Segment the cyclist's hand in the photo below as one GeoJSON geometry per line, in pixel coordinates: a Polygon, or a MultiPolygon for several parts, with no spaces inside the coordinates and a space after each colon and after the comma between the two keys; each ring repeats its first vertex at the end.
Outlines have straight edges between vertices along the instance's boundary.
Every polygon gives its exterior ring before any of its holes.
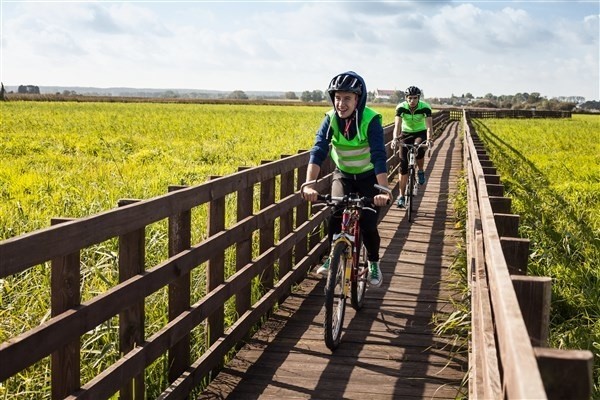
{"type": "Polygon", "coordinates": [[[376,206],[384,206],[391,203],[391,197],[387,194],[383,193],[385,194],[380,194],[376,195],[373,199],[376,206]]]}
{"type": "Polygon", "coordinates": [[[317,197],[319,193],[314,189],[311,187],[305,186],[307,187],[304,187],[301,193],[303,199],[307,201],[313,202],[317,202],[317,197]]]}
{"type": "Polygon", "coordinates": [[[394,150],[398,147],[397,139],[393,139],[391,143],[391,149],[394,150]]]}
{"type": "Polygon", "coordinates": [[[432,149],[434,145],[434,143],[433,139],[428,139],[427,141],[427,145],[429,149],[432,149]]]}

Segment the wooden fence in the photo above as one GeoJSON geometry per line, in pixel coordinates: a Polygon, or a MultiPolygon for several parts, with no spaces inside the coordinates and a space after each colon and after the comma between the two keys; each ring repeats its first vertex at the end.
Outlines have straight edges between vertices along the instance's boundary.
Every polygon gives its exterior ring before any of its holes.
{"type": "Polygon", "coordinates": [[[524,110],[502,109],[468,109],[467,113],[470,118],[477,118],[481,119],[486,118],[571,118],[571,111],[560,111],[538,110],[524,110]]]}
{"type": "MultiPolygon", "coordinates": [[[[309,154],[305,151],[223,177],[216,177],[202,185],[191,187],[172,186],[166,195],[147,200],[121,200],[118,208],[81,219],[53,219],[51,227],[0,242],[0,279],[28,271],[32,267],[49,262],[51,270],[51,318],[35,328],[9,339],[0,345],[0,381],[3,382],[50,355],[52,398],[104,399],[119,391],[120,399],[146,398],[144,379],[145,368],[168,353],[168,377],[170,385],[158,398],[184,398],[210,374],[222,364],[224,359],[272,309],[325,253],[329,246],[322,234],[312,234],[328,216],[329,209],[310,216],[308,205],[298,194],[299,185],[304,181],[309,154]],[[104,293],[82,303],[80,266],[82,250],[117,237],[119,283],[104,293]],[[118,329],[120,355],[117,361],[88,382],[81,383],[81,337],[115,316],[119,318],[118,329]],[[168,220],[168,260],[149,267],[145,252],[146,227],[164,219],[168,220]],[[168,286],[168,323],[150,337],[145,337],[145,298],[168,286]],[[203,242],[191,245],[192,209],[203,205],[208,206],[208,231],[203,242]],[[206,266],[206,295],[192,304],[191,276],[192,270],[206,266]],[[205,351],[198,360],[191,361],[191,331],[205,324],[205,351]],[[230,327],[225,325],[224,304],[234,296],[237,318],[230,327]],[[226,201],[234,198],[236,222],[226,227],[226,201]],[[235,252],[235,273],[226,277],[225,254],[235,252]],[[251,283],[260,280],[261,298],[251,303],[251,283]],[[259,210],[253,210],[255,188],[260,198],[259,210]]],[[[435,130],[441,131],[449,119],[448,111],[434,115],[435,130]]],[[[331,167],[330,163],[323,167],[323,178],[316,188],[327,191],[331,167]]],[[[396,171],[397,157],[391,156],[388,161],[391,174],[396,171]]],[[[391,139],[393,127],[385,127],[386,143],[391,139]]]]}
{"type": "Polygon", "coordinates": [[[562,350],[547,348],[550,308],[551,278],[527,276],[527,263],[529,251],[529,240],[518,237],[519,216],[511,213],[511,199],[504,196],[504,189],[496,170],[470,121],[474,114],[471,110],[464,112],[463,125],[465,131],[464,158],[468,186],[467,261],[471,291],[472,334],[469,358],[470,371],[469,384],[469,397],[473,399],[589,399],[591,395],[593,357],[590,351],[562,350]]]}
{"type": "MultiPolygon", "coordinates": [[[[0,242],[0,280],[48,262],[51,269],[51,318],[32,329],[9,339],[0,345],[0,381],[4,382],[44,358],[51,357],[51,398],[104,399],[118,392],[122,399],[145,399],[145,369],[161,357],[168,357],[168,386],[158,398],[184,398],[222,364],[224,359],[272,309],[325,253],[328,247],[323,233],[313,234],[328,215],[328,209],[310,216],[307,203],[300,198],[298,189],[305,176],[309,152],[301,152],[223,177],[218,177],[195,187],[172,186],[168,194],[144,201],[121,200],[118,208],[80,219],[53,219],[51,227],[0,242]],[[82,250],[114,238],[118,239],[119,284],[82,303],[80,266],[82,250]],[[112,365],[87,382],[81,383],[81,337],[117,315],[119,320],[118,332],[120,356],[112,365]],[[145,299],[166,286],[168,291],[168,323],[150,337],[145,337],[145,299]],[[146,259],[145,234],[148,225],[168,219],[168,259],[151,267],[146,259]],[[204,204],[208,209],[208,231],[201,243],[191,244],[192,210],[204,204]],[[191,272],[205,266],[206,270],[206,295],[192,304],[191,272]],[[192,330],[205,325],[205,350],[196,360],[192,360],[192,330]],[[237,319],[230,325],[225,323],[224,306],[234,296],[237,319]],[[235,272],[226,277],[226,252],[235,252],[235,272]],[[236,221],[226,226],[227,202],[235,207],[236,221]],[[249,287],[257,279],[260,283],[260,298],[253,302],[249,287]],[[260,206],[254,211],[254,192],[259,193],[260,206]]],[[[591,367],[588,352],[558,351],[541,347],[547,335],[549,279],[508,274],[510,270],[526,271],[523,254],[526,241],[516,238],[517,217],[510,214],[510,199],[503,198],[499,179],[485,157],[465,114],[443,110],[433,116],[435,131],[441,131],[450,119],[462,118],[466,128],[465,161],[469,175],[469,258],[472,268],[473,316],[472,393],[474,397],[543,398],[549,393],[560,392],[567,382],[578,382],[582,393],[589,393],[591,367]],[[548,378],[559,370],[564,379],[548,378]]],[[[319,189],[326,190],[331,164],[324,167],[319,189]]],[[[390,173],[397,171],[397,160],[393,156],[388,159],[390,173]]],[[[392,126],[385,128],[386,142],[391,139],[392,126]]],[[[570,398],[579,393],[570,387],[570,398]]]]}

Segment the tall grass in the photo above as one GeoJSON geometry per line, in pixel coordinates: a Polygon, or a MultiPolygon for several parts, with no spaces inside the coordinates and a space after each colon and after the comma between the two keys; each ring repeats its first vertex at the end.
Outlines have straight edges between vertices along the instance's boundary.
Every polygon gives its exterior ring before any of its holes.
{"type": "Polygon", "coordinates": [[[489,119],[475,121],[475,126],[500,174],[508,196],[512,198],[513,213],[521,215],[520,235],[530,239],[529,274],[552,277],[552,293],[549,346],[564,349],[587,349],[594,353],[594,398],[600,398],[600,135],[600,117],[591,115],[575,115],[572,119],[556,120],[518,120],[489,119]]]}
{"type": "MultiPolygon", "coordinates": [[[[272,160],[310,148],[323,115],[331,107],[134,103],[0,102],[0,241],[49,226],[51,217],[83,217],[114,208],[120,198],[146,199],[165,194],[169,185],[195,185],[206,181],[212,176],[234,173],[241,166],[257,166],[264,160],[272,160]]],[[[50,269],[47,263],[0,281],[0,341],[4,341],[37,326],[50,318],[50,269]]],[[[118,284],[117,242],[113,239],[83,250],[81,260],[82,302],[106,291],[118,284]]],[[[87,382],[119,357],[117,334],[118,319],[114,317],[82,337],[82,384],[87,382]]],[[[47,358],[0,385],[0,399],[49,399],[50,368],[47,358]]],[[[159,221],[146,228],[146,266],[154,266],[167,257],[166,221],[159,221]]],[[[164,288],[148,297],[145,303],[146,323],[144,336],[149,337],[167,324],[166,293],[164,288]]],[[[146,370],[148,398],[155,397],[166,388],[167,358],[162,357],[146,370]]],[[[194,244],[206,237],[206,206],[192,210],[193,226],[192,239],[194,244]]],[[[192,302],[196,301],[206,293],[204,269],[201,265],[192,272],[192,302]]],[[[192,332],[193,341],[192,356],[199,357],[205,349],[203,327],[192,332]]],[[[226,320],[229,325],[236,319],[233,301],[226,303],[226,320]]],[[[381,108],[385,125],[393,122],[394,108],[381,108]]],[[[235,218],[235,210],[228,196],[229,209],[226,218],[228,226],[235,218]]],[[[226,276],[233,274],[234,262],[228,261],[226,276]]],[[[253,302],[260,296],[258,285],[253,286],[253,302]]]]}

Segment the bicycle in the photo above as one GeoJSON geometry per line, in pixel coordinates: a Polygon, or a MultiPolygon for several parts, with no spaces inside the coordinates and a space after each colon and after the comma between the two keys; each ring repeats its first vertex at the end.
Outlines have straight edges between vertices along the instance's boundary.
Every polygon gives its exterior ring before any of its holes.
{"type": "MultiPolygon", "coordinates": [[[[341,232],[333,236],[331,248],[329,270],[325,290],[325,306],[324,339],[326,346],[333,351],[339,346],[341,339],[341,334],[345,312],[346,300],[349,296],[352,307],[358,311],[363,307],[369,268],[366,249],[363,243],[359,221],[363,211],[377,212],[371,207],[374,198],[362,197],[355,193],[351,193],[342,197],[337,197],[329,195],[319,195],[317,199],[329,206],[343,206],[341,232]]],[[[391,189],[375,184],[376,188],[391,195],[391,189]]],[[[317,181],[309,181],[301,185],[300,191],[306,186],[317,181]]]]}
{"type": "Polygon", "coordinates": [[[407,217],[409,222],[413,222],[413,200],[418,194],[419,185],[416,178],[416,158],[418,151],[421,147],[430,148],[429,141],[424,141],[417,145],[413,144],[407,144],[397,139],[398,141],[398,148],[403,147],[408,149],[407,156],[408,154],[408,179],[405,190],[405,206],[407,210],[407,217]]]}

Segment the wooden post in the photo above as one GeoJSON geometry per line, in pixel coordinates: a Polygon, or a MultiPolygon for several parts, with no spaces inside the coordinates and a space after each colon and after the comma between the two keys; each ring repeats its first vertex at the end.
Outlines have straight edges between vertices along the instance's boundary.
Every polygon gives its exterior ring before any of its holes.
{"type": "MultiPolygon", "coordinates": [[[[225,198],[221,197],[212,200],[209,204],[208,235],[212,236],[222,231],[225,227],[225,198]]],[[[215,254],[209,259],[207,271],[207,293],[212,291],[224,282],[224,251],[215,254]]],[[[216,310],[208,317],[208,339],[207,348],[215,343],[222,335],[224,331],[224,306],[222,305],[214,309],[216,310]]],[[[215,179],[219,176],[211,176],[210,179],[215,179]]]]}
{"type": "Polygon", "coordinates": [[[504,196],[504,186],[501,184],[492,184],[488,183],[486,184],[488,195],[491,196],[504,196]]]}
{"type": "Polygon", "coordinates": [[[483,166],[482,164],[482,168],[484,175],[497,175],[497,170],[495,167],[487,166],[483,166]]]}
{"type": "MultiPolygon", "coordinates": [[[[269,178],[269,179],[262,181],[260,187],[260,209],[262,210],[275,203],[275,178],[269,178]]],[[[259,250],[261,255],[274,245],[274,221],[272,221],[260,229],[259,250]]],[[[274,284],[274,266],[272,265],[264,270],[261,279],[261,284],[264,291],[270,290],[274,284]]],[[[270,162],[262,160],[261,164],[266,164],[270,162]]]]}
{"type": "Polygon", "coordinates": [[[593,359],[593,355],[590,351],[584,350],[562,350],[547,348],[540,348],[534,347],[534,351],[546,393],[549,400],[569,399],[570,400],[587,400],[591,398],[593,381],[592,375],[593,359]]]}
{"type": "MultiPolygon", "coordinates": [[[[80,251],[51,260],[51,316],[55,317],[68,310],[81,304],[80,289],[80,251]]],[[[63,399],[80,387],[80,338],[51,353],[51,399],[63,399]]],[[[52,226],[73,220],[64,218],[54,218],[50,221],[52,226]]]]}
{"type": "Polygon", "coordinates": [[[525,275],[527,274],[527,267],[529,252],[529,239],[512,237],[500,237],[500,242],[506,262],[510,274],[525,275]]]}
{"type": "Polygon", "coordinates": [[[540,277],[516,275],[511,278],[523,317],[528,331],[532,346],[546,346],[548,337],[551,299],[551,288],[552,282],[550,277],[540,277]]]}
{"type": "MultiPolygon", "coordinates": [[[[253,186],[243,189],[237,190],[237,221],[239,222],[252,214],[253,210],[253,186]]],[[[247,236],[241,237],[236,246],[236,271],[238,271],[247,265],[251,261],[252,255],[252,232],[249,232],[247,236]]],[[[238,317],[244,314],[250,308],[251,300],[251,284],[249,283],[236,293],[236,310],[238,317]]],[[[243,171],[250,167],[239,167],[237,171],[243,171]]]]}
{"type": "Polygon", "coordinates": [[[515,214],[499,213],[494,213],[494,218],[498,234],[501,238],[503,236],[512,237],[518,237],[518,228],[520,216],[515,214]]]}
{"type": "MultiPolygon", "coordinates": [[[[280,190],[280,198],[282,199],[294,193],[294,170],[287,171],[281,175],[280,190]]],[[[293,210],[291,209],[280,217],[280,229],[279,240],[281,240],[293,231],[293,210]]],[[[292,252],[289,251],[282,255],[279,261],[279,277],[281,278],[291,270],[292,266],[292,252]]],[[[291,290],[291,287],[280,301],[280,303],[288,296],[291,290]]],[[[289,155],[282,155],[281,158],[289,157],[289,155]]]]}
{"type": "MultiPolygon", "coordinates": [[[[145,229],[142,228],[119,236],[119,283],[123,282],[145,271],[145,229]]],[[[141,345],[144,341],[144,330],[145,318],[144,301],[130,306],[119,314],[119,324],[120,352],[124,355],[134,349],[137,345],[141,345]]],[[[120,391],[120,399],[145,399],[144,373],[142,373],[122,387],[120,391]]],[[[133,199],[122,199],[118,201],[118,207],[122,207],[139,202],[139,200],[133,199]]]]}
{"type": "Polygon", "coordinates": [[[487,184],[500,184],[500,175],[498,175],[484,174],[484,179],[487,184]]]}
{"type": "Polygon", "coordinates": [[[489,199],[492,210],[495,213],[504,213],[509,214],[511,213],[512,199],[508,197],[498,196],[491,196],[490,194],[489,199]]]}
{"type": "MultiPolygon", "coordinates": [[[[303,201],[296,209],[296,228],[301,225],[308,220],[308,202],[303,201]]],[[[307,248],[308,242],[306,237],[298,241],[295,247],[294,253],[294,257],[295,263],[298,263],[301,259],[305,257],[307,253],[307,248]]],[[[306,176],[307,166],[303,166],[297,169],[297,190],[299,191],[301,186],[306,180],[306,176]]]]}
{"type": "MultiPolygon", "coordinates": [[[[187,250],[191,247],[191,210],[187,210],[175,215],[168,217],[169,230],[168,245],[168,252],[170,258],[181,252],[187,250]]],[[[168,316],[170,322],[175,319],[182,313],[189,310],[191,301],[191,275],[189,272],[184,274],[168,285],[168,316]]],[[[186,335],[169,349],[168,362],[169,369],[168,374],[170,383],[174,382],[190,365],[190,335],[186,335]]],[[[188,186],[172,185],[168,187],[169,193],[184,189],[188,186]]]]}

